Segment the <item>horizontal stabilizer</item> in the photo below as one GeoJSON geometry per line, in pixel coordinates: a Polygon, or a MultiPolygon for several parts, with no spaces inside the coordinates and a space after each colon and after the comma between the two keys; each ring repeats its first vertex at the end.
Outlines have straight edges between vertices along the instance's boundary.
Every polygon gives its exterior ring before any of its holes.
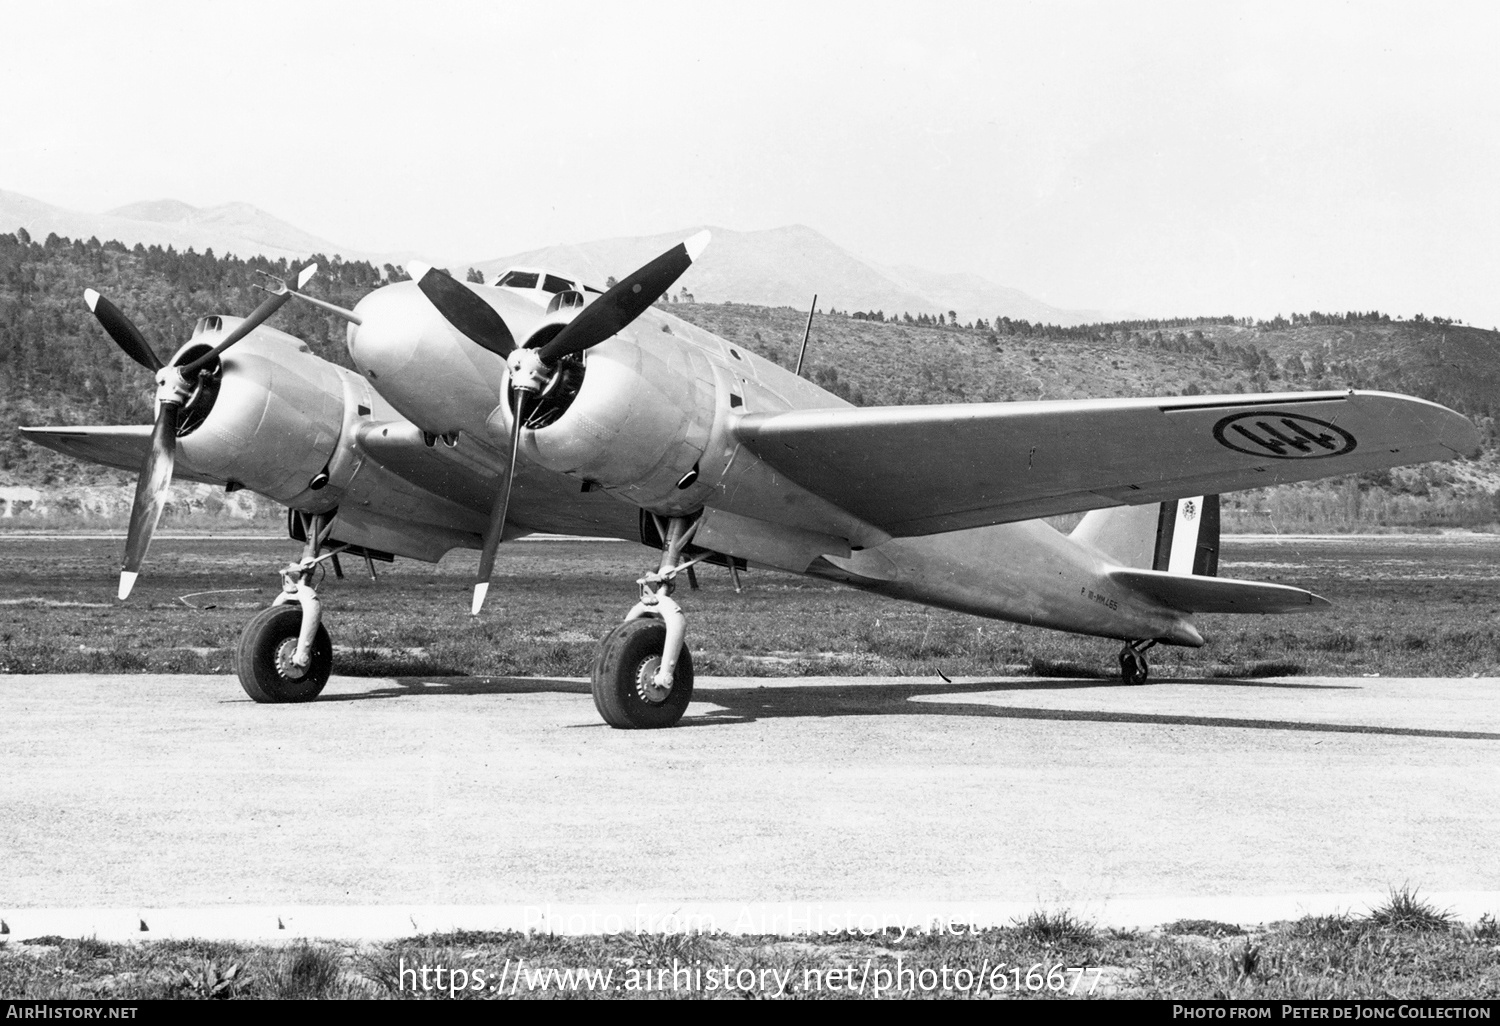
{"type": "Polygon", "coordinates": [[[1144,570],[1120,568],[1106,572],[1111,581],[1138,593],[1146,595],[1174,609],[1189,613],[1259,613],[1263,614],[1319,611],[1331,607],[1329,601],[1305,590],[1278,584],[1144,570]]]}
{"type": "MultiPolygon", "coordinates": [[[[139,472],[151,446],[152,424],[138,425],[73,426],[65,427],[23,427],[19,429],[27,439],[77,459],[133,472],[139,472]]],[[[223,479],[201,474],[193,470],[179,453],[173,473],[174,478],[212,484],[225,484],[223,479]]]]}

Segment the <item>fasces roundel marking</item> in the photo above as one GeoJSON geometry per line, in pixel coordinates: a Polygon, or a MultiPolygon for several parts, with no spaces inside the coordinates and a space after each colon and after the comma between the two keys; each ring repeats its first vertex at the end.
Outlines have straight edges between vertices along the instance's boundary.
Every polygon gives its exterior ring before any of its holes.
{"type": "Polygon", "coordinates": [[[1219,443],[1233,450],[1254,456],[1284,459],[1316,459],[1347,454],[1356,448],[1357,442],[1352,434],[1330,423],[1304,415],[1275,411],[1254,411],[1236,414],[1222,419],[1214,426],[1213,435],[1219,443]]]}

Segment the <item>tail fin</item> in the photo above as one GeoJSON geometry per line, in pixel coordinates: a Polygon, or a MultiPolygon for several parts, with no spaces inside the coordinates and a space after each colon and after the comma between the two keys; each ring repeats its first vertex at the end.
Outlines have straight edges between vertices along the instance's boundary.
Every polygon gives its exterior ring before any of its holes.
{"type": "Polygon", "coordinates": [[[1113,508],[1088,512],[1072,533],[1072,539],[1087,545],[1124,567],[1205,576],[1217,576],[1220,539],[1219,495],[1208,495],[1163,502],[1159,504],[1113,508]]]}
{"type": "Polygon", "coordinates": [[[1211,495],[1162,502],[1158,504],[1090,511],[1073,531],[1070,537],[1091,547],[1121,567],[1104,571],[1110,581],[1185,613],[1285,613],[1314,611],[1329,607],[1327,600],[1303,590],[1284,585],[1217,578],[1220,535],[1219,496],[1211,495]]]}

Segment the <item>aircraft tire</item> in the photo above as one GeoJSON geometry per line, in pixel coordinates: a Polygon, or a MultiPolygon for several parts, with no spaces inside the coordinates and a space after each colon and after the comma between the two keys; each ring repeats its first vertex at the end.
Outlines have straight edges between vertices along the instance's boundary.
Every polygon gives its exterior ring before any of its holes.
{"type": "Polygon", "coordinates": [[[1146,684],[1149,674],[1149,666],[1144,656],[1126,647],[1120,654],[1119,660],[1122,682],[1127,685],[1136,686],[1146,684]]]}
{"type": "Polygon", "coordinates": [[[311,701],[320,694],[327,682],[332,668],[332,645],[326,629],[320,624],[311,649],[309,666],[299,675],[293,675],[289,657],[295,649],[302,621],[302,611],[299,605],[287,604],[266,609],[254,616],[243,629],[236,652],[236,669],[243,688],[251,699],[259,703],[286,703],[311,701]]]}
{"type": "Polygon", "coordinates": [[[657,619],[643,618],[624,622],[601,641],[592,674],[592,693],[596,707],[607,724],[618,729],[650,729],[671,727],[681,719],[692,697],[693,671],[690,652],[684,643],[675,669],[673,685],[664,697],[652,700],[647,683],[658,667],[666,636],[666,625],[657,619]]]}

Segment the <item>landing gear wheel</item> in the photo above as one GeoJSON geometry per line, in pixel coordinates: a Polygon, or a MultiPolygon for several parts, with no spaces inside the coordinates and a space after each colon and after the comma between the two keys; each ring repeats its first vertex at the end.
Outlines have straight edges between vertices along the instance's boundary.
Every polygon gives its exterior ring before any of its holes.
{"type": "Polygon", "coordinates": [[[257,703],[309,702],[318,696],[328,680],[332,665],[332,645],[326,629],[320,624],[311,647],[309,662],[306,667],[296,667],[291,660],[297,646],[303,613],[300,605],[289,604],[262,610],[245,625],[236,652],[236,667],[243,690],[257,703]]]}
{"type": "Polygon", "coordinates": [[[1144,654],[1136,651],[1127,645],[1119,654],[1119,662],[1122,680],[1124,684],[1133,686],[1145,684],[1149,675],[1149,666],[1144,654]]]}
{"type": "Polygon", "coordinates": [[[693,684],[693,672],[690,652],[684,644],[675,668],[672,686],[666,690],[656,687],[653,679],[659,667],[666,638],[666,626],[657,619],[642,618],[624,622],[601,641],[592,674],[592,692],[597,711],[610,726],[622,729],[646,729],[670,727],[679,721],[691,700],[693,684]]]}

